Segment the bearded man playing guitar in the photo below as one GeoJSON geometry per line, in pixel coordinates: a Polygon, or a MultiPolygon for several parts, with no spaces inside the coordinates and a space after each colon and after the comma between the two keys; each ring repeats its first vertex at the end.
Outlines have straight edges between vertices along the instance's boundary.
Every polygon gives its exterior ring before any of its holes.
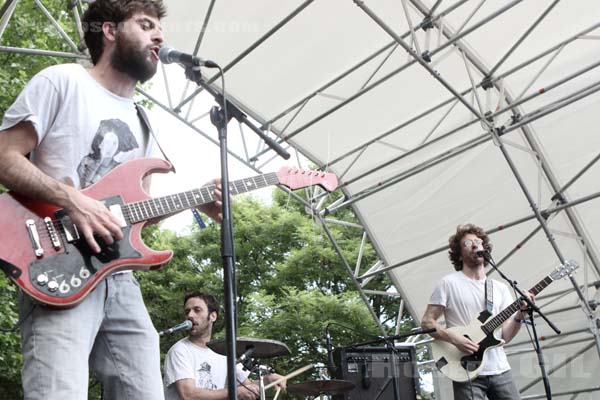
{"type": "MultiPolygon", "coordinates": [[[[94,66],[88,70],[77,64],[66,64],[49,67],[36,75],[5,114],[0,131],[0,182],[16,194],[60,207],[70,219],[91,254],[101,254],[101,248],[124,239],[124,225],[112,214],[104,203],[81,192],[83,186],[95,182],[111,169],[126,161],[150,156],[156,141],[141,121],[133,100],[135,84],[148,80],[156,73],[159,49],[163,42],[160,20],[166,13],[161,0],[97,0],[91,4],[83,17],[84,35],[94,66]]],[[[158,336],[143,302],[138,284],[130,271],[106,275],[77,307],[58,310],[39,305],[21,292],[20,302],[23,363],[22,380],[26,399],[57,399],[82,400],[88,398],[89,366],[103,385],[105,399],[164,400],[162,385],[158,336]]],[[[218,185],[214,191],[215,200],[201,208],[215,219],[219,219],[220,193],[218,185]]],[[[86,269],[80,276],[73,276],[71,286],[77,286],[92,273],[86,269]]],[[[41,273],[38,280],[39,288],[48,288],[49,283],[41,273]]],[[[135,183],[120,180],[116,186],[135,186],[135,183]]],[[[71,246],[52,237],[60,249],[71,246]]],[[[60,291],[55,280],[52,289],[57,295],[60,291]]],[[[0,258],[0,267],[6,268],[8,263],[0,258]]],[[[42,250],[38,248],[37,258],[43,259],[42,250]]],[[[48,270],[57,271],[58,263],[48,270]]],[[[63,279],[63,288],[70,287],[63,279]]],[[[46,254],[54,252],[51,246],[46,254]]]]}
{"type": "MultiPolygon", "coordinates": [[[[487,309],[491,315],[496,315],[509,306],[514,300],[509,288],[502,282],[486,278],[484,267],[487,263],[478,251],[484,250],[490,252],[491,248],[489,238],[482,228],[471,224],[457,226],[456,233],[449,238],[449,257],[457,272],[446,276],[436,285],[422,319],[422,328],[435,328],[437,332],[431,335],[438,341],[448,342],[462,354],[470,355],[477,354],[480,349],[480,344],[450,328],[467,326],[478,314],[487,309]],[[443,314],[447,328],[442,327],[437,321],[443,314]]],[[[502,346],[485,349],[478,374],[472,377],[467,372],[468,368],[453,371],[453,386],[454,400],[472,399],[509,400],[520,399],[519,394],[512,377],[510,367],[502,346]]],[[[525,317],[523,311],[517,311],[513,316],[505,321],[498,329],[504,342],[510,342],[518,332],[525,317]]],[[[435,362],[440,370],[447,365],[447,360],[443,357],[435,362]]],[[[527,293],[528,297],[533,301],[533,294],[527,293]]]]}

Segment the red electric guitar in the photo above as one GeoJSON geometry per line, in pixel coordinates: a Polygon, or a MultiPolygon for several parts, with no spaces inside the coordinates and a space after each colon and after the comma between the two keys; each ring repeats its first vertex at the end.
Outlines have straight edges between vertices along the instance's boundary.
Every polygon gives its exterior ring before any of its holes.
{"type": "MultiPolygon", "coordinates": [[[[214,201],[212,193],[214,185],[163,197],[150,198],[142,188],[142,177],[157,172],[164,173],[170,171],[170,163],[157,159],[138,159],[120,165],[82,192],[91,197],[103,201],[121,222],[124,238],[110,245],[102,244],[100,254],[93,253],[63,210],[52,205],[32,200],[11,192],[0,195],[0,225],[2,229],[2,239],[0,243],[0,266],[10,278],[28,294],[39,301],[55,308],[66,308],[75,306],[108,274],[125,269],[150,270],[161,268],[174,256],[172,251],[155,251],[147,247],[141,239],[141,231],[147,220],[159,220],[181,211],[214,201]]],[[[338,177],[331,173],[283,167],[276,173],[269,173],[241,180],[230,182],[230,194],[237,194],[273,185],[279,184],[295,189],[318,184],[328,191],[336,190],[338,177]]]]}

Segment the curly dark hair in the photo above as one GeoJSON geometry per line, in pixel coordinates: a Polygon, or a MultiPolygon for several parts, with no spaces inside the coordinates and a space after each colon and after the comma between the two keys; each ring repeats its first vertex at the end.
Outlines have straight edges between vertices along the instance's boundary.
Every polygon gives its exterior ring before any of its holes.
{"type": "Polygon", "coordinates": [[[118,25],[133,15],[138,12],[143,12],[160,19],[166,15],[166,8],[161,0],[97,0],[90,4],[83,16],[82,21],[82,25],[84,32],[84,39],[94,65],[98,62],[103,52],[103,36],[102,25],[106,22],[111,22],[118,25]]]}
{"type": "MultiPolygon", "coordinates": [[[[463,269],[462,257],[461,256],[462,240],[466,234],[473,234],[483,240],[483,248],[491,253],[492,247],[488,236],[482,228],[473,224],[466,224],[457,226],[456,233],[449,237],[449,249],[448,256],[456,271],[459,271],[463,269]]],[[[484,264],[487,265],[487,259],[484,264]]]]}
{"type": "Polygon", "coordinates": [[[212,295],[206,292],[200,291],[195,291],[185,295],[184,300],[184,306],[189,298],[197,297],[201,299],[206,303],[209,316],[212,312],[216,312],[218,317],[220,305],[217,299],[212,295]]]}

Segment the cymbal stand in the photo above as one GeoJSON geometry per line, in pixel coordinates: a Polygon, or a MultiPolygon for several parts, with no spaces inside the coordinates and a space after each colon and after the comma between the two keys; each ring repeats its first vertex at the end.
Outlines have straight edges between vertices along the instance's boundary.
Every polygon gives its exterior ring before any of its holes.
{"type": "Polygon", "coordinates": [[[273,369],[269,366],[260,364],[259,360],[256,360],[252,371],[256,373],[258,377],[259,393],[259,400],[266,400],[266,390],[264,382],[264,377],[269,374],[273,373],[273,369]]]}

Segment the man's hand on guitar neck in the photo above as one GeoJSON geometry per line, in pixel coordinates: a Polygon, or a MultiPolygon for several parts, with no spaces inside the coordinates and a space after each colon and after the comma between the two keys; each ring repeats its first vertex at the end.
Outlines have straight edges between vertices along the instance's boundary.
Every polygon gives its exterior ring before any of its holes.
{"type": "MultiPolygon", "coordinates": [[[[525,301],[521,301],[521,309],[514,314],[513,317],[504,322],[502,329],[502,338],[508,343],[516,336],[519,331],[521,326],[521,322],[528,318],[529,305],[525,301]]],[[[525,294],[529,299],[533,303],[535,303],[535,296],[530,292],[526,292],[525,294]]]]}
{"type": "MultiPolygon", "coordinates": [[[[222,212],[222,194],[221,179],[213,179],[205,184],[204,186],[215,185],[213,193],[215,201],[197,207],[199,211],[200,211],[207,215],[214,220],[220,223],[223,219],[222,212]]],[[[229,200],[232,200],[231,195],[229,200]]]]}
{"type": "Polygon", "coordinates": [[[75,226],[76,226],[81,236],[83,236],[90,247],[95,253],[99,253],[101,250],[100,246],[94,237],[95,234],[99,235],[106,244],[112,244],[115,239],[119,240],[123,239],[123,234],[118,220],[110,211],[105,204],[74,189],[68,191],[68,203],[63,207],[75,226]]]}

